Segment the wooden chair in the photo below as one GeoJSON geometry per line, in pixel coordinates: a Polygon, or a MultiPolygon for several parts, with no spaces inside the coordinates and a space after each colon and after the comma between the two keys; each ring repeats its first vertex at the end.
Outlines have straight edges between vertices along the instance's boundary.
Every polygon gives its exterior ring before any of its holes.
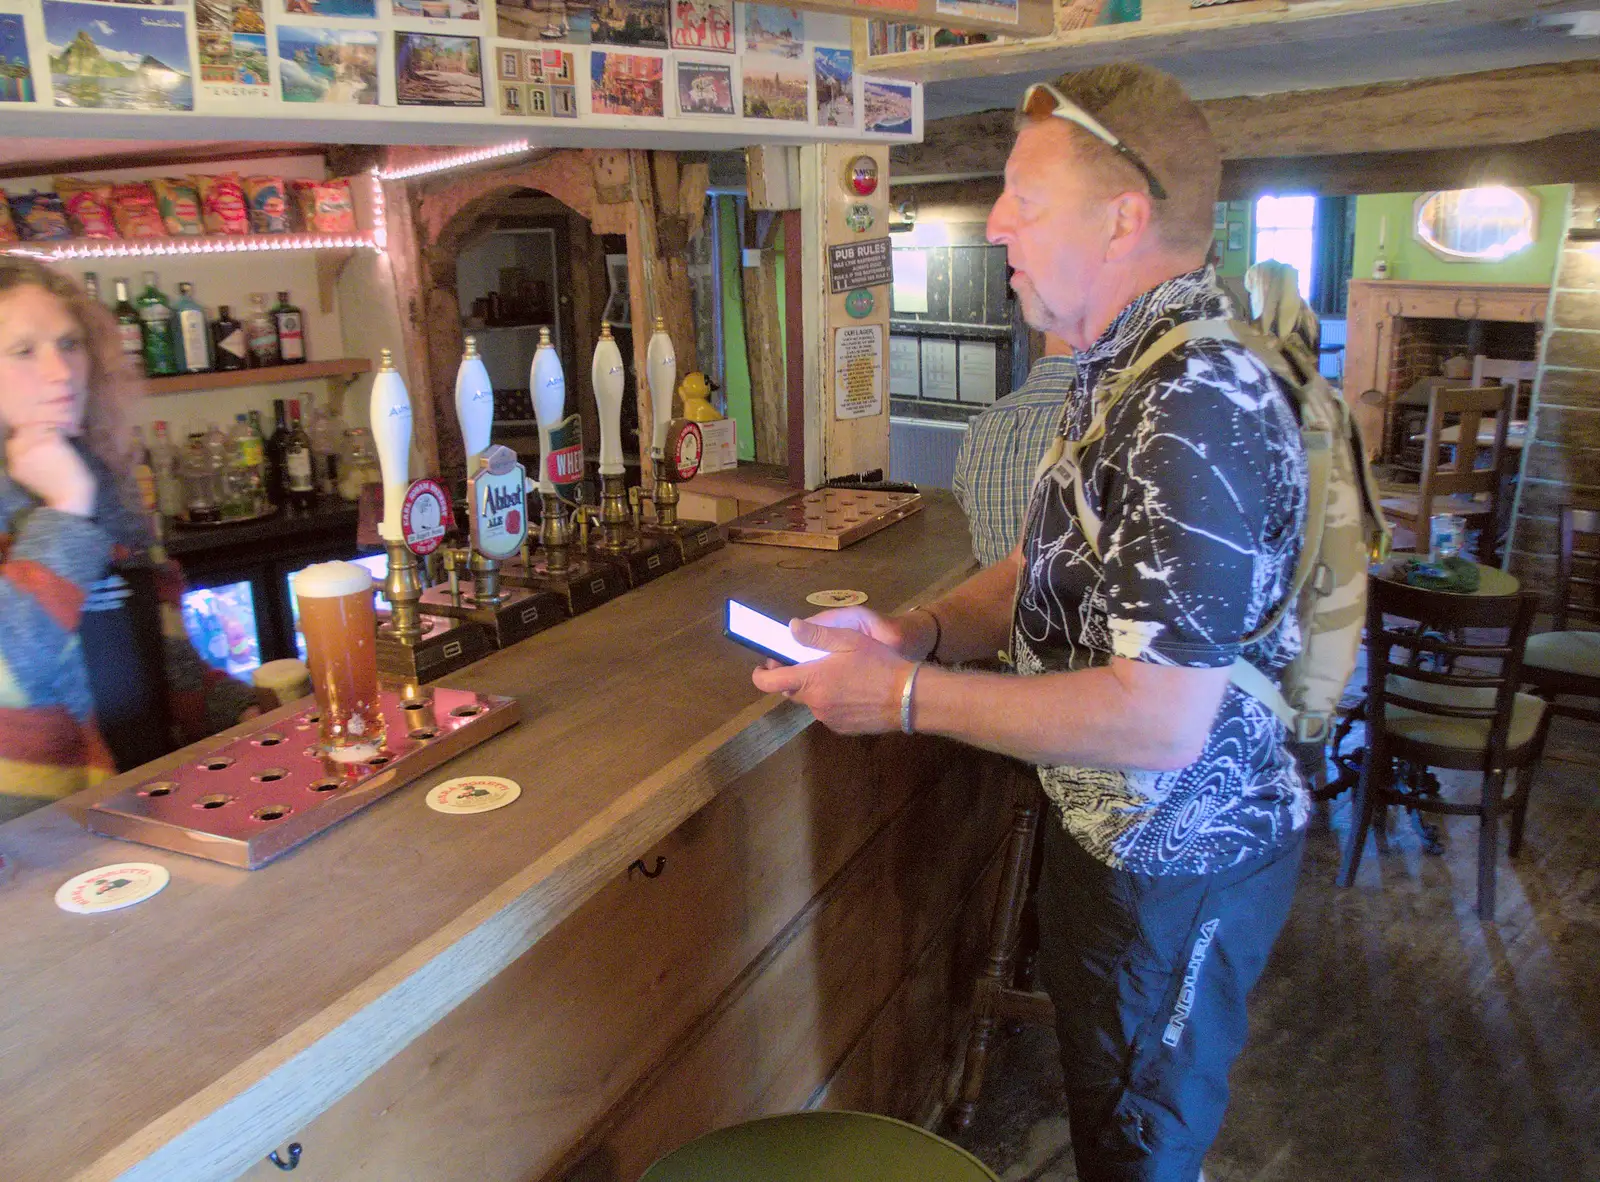
{"type": "MultiPolygon", "coordinates": [[[[1548,702],[1550,713],[1600,723],[1600,709],[1561,702],[1562,697],[1600,698],[1600,630],[1568,629],[1570,615],[1575,613],[1600,622],[1600,512],[1561,507],[1559,519],[1559,547],[1555,606],[1551,631],[1530,636],[1524,649],[1522,680],[1548,702]]],[[[1520,839],[1520,818],[1513,820],[1513,841],[1520,839]]]]}
{"type": "Polygon", "coordinates": [[[1033,791],[1020,791],[1015,799],[1013,821],[1004,855],[1003,872],[992,914],[987,952],[973,987],[972,1018],[957,1097],[948,1121],[955,1131],[966,1129],[974,1118],[986,1071],[987,1059],[997,1028],[1003,1023],[1022,1020],[1054,1027],[1054,1006],[1048,994],[1026,988],[1031,972],[1019,968],[1024,932],[1036,889],[1040,848],[1040,815],[1047,815],[1045,797],[1031,768],[1026,774],[1034,781],[1033,791]]]}
{"type": "Polygon", "coordinates": [[[1536,595],[1483,596],[1426,591],[1383,578],[1370,583],[1367,627],[1368,665],[1367,746],[1354,803],[1354,821],[1344,857],[1340,884],[1352,885],[1377,808],[1390,805],[1480,819],[1477,911],[1481,919],[1493,919],[1499,816],[1509,808],[1513,817],[1509,854],[1518,852],[1531,779],[1547,734],[1548,712],[1540,698],[1519,692],[1522,654],[1537,606],[1536,595]],[[1395,760],[1405,760],[1413,769],[1440,768],[1479,772],[1483,787],[1476,803],[1455,803],[1437,795],[1400,790],[1395,783],[1395,760]],[[1468,637],[1468,628],[1508,632],[1510,639],[1480,642],[1468,637]],[[1504,795],[1509,769],[1520,769],[1513,794],[1504,795]],[[1391,626],[1388,616],[1414,622],[1407,627],[1391,626]]]}
{"type": "Polygon", "coordinates": [[[1471,377],[1471,387],[1480,388],[1494,384],[1511,386],[1518,391],[1518,397],[1513,402],[1513,417],[1519,417],[1524,405],[1520,398],[1522,383],[1527,382],[1530,392],[1537,375],[1537,361],[1523,361],[1491,358],[1480,354],[1474,356],[1471,377]]]}
{"type": "Polygon", "coordinates": [[[1502,479],[1507,452],[1506,437],[1515,396],[1515,387],[1493,386],[1481,388],[1435,388],[1430,397],[1426,421],[1421,477],[1417,494],[1384,498],[1381,503],[1389,522],[1406,526],[1416,535],[1415,550],[1423,555],[1431,551],[1431,517],[1447,513],[1480,523],[1479,560],[1492,565],[1502,479]],[[1489,466],[1481,468],[1475,464],[1480,445],[1476,442],[1483,418],[1492,416],[1495,423],[1489,466]],[[1440,439],[1448,418],[1457,418],[1460,443],[1454,446],[1440,439]],[[1451,447],[1451,462],[1443,463],[1444,448],[1451,447]]]}

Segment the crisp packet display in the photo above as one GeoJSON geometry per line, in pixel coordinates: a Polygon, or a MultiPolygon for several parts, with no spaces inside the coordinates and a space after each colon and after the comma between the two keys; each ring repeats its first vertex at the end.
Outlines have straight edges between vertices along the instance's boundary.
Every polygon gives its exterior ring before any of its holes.
{"type": "Polygon", "coordinates": [[[88,181],[71,177],[56,177],[55,182],[56,195],[62,200],[71,228],[77,236],[102,239],[113,239],[121,237],[113,217],[113,186],[109,183],[88,181]]]}
{"type": "Polygon", "coordinates": [[[10,196],[10,204],[13,217],[22,241],[36,241],[70,238],[71,231],[63,204],[55,193],[30,192],[29,194],[10,196]]]}
{"type": "Polygon", "coordinates": [[[12,216],[10,201],[0,194],[0,243],[14,243],[20,240],[17,228],[12,216]]]}
{"type": "Polygon", "coordinates": [[[168,233],[161,217],[154,191],[147,182],[124,182],[113,186],[113,213],[117,227],[125,239],[163,237],[168,233]]]}
{"type": "Polygon", "coordinates": [[[289,181],[298,226],[310,232],[328,234],[339,233],[353,233],[356,228],[349,181],[345,177],[323,181],[296,179],[289,181]]]}
{"type": "Polygon", "coordinates": [[[244,190],[238,176],[232,172],[211,176],[203,175],[195,178],[199,186],[203,220],[206,231],[215,234],[249,234],[251,226],[244,190]]]}
{"type": "Polygon", "coordinates": [[[243,185],[248,206],[251,231],[258,234],[286,233],[290,230],[289,213],[285,182],[281,177],[253,176],[244,178],[243,185]]]}
{"type": "Polygon", "coordinates": [[[198,189],[193,178],[185,177],[156,178],[151,182],[167,233],[173,236],[198,236],[205,232],[198,189]]]}

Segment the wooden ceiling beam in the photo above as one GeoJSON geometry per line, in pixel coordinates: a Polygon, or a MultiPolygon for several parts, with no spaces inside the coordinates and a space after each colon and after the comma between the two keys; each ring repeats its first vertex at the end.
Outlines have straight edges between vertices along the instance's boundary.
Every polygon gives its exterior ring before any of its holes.
{"type": "MultiPolygon", "coordinates": [[[[1591,60],[1532,66],[1400,83],[1368,85],[1206,101],[1201,104],[1228,160],[1408,153],[1528,143],[1600,129],[1600,61],[1591,60]]],[[[1000,174],[1013,137],[1011,110],[988,111],[929,122],[922,143],[895,146],[891,152],[891,174],[894,181],[945,180],[1000,174]]]]}

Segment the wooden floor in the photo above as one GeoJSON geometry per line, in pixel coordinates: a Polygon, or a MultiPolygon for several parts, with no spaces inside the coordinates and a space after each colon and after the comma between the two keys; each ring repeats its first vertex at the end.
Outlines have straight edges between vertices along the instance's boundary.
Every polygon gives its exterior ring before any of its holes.
{"type": "MultiPolygon", "coordinates": [[[[1292,915],[1252,1001],[1250,1042],[1232,1074],[1233,1096],[1222,1132],[1205,1165],[1210,1182],[1592,1182],[1600,1177],[1600,728],[1560,723],[1533,793],[1524,848],[1515,863],[1501,855],[1496,923],[1483,925],[1474,916],[1476,823],[1470,818],[1446,818],[1444,855],[1427,855],[1412,820],[1401,814],[1368,850],[1355,886],[1347,891],[1334,886],[1339,847],[1349,827],[1348,796],[1318,811],[1292,915]]],[[[1053,1032],[1033,1028],[1013,1035],[1000,1048],[977,1119],[962,1141],[1009,1182],[1063,1182],[1074,1179],[1053,1032]]],[[[1446,781],[1452,796],[1469,780],[1446,781]]]]}

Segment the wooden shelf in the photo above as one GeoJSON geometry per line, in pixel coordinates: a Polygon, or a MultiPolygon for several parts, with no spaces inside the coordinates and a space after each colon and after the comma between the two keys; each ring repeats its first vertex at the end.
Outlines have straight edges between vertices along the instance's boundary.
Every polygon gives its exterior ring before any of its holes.
{"type": "MultiPolygon", "coordinates": [[[[925,83],[1015,74],[1042,78],[1063,72],[1130,59],[1232,60],[1242,51],[1310,54],[1314,43],[1337,43],[1332,52],[1352,57],[1368,53],[1373,42],[1393,36],[1438,32],[1482,22],[1484,5],[1468,0],[1317,0],[1297,3],[1226,5],[1198,9],[1146,2],[1146,19],[1123,24],[1094,26],[1045,37],[866,56],[859,67],[863,72],[925,83]]],[[[1536,16],[1550,7],[1535,0],[1499,0],[1493,19],[1509,22],[1536,16]]]]}
{"type": "Polygon", "coordinates": [[[187,374],[170,377],[146,378],[145,389],[147,394],[170,394],[263,385],[284,384],[334,377],[350,377],[372,371],[372,362],[363,357],[230,371],[187,374]]]}

